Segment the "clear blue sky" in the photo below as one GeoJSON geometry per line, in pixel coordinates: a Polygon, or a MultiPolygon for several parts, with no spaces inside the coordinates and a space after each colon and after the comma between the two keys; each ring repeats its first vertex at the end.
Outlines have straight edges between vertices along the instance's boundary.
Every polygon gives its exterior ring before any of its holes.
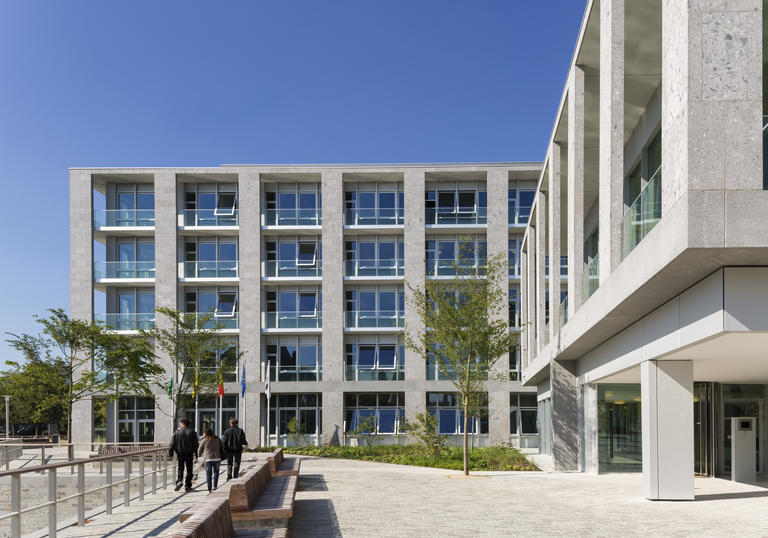
{"type": "MultiPolygon", "coordinates": [[[[246,1],[34,1],[0,2],[0,213],[3,225],[0,309],[0,331],[34,331],[32,315],[48,308],[69,306],[68,168],[76,166],[210,166],[228,163],[432,162],[542,160],[586,0],[555,0],[547,2],[418,0],[246,1]]],[[[0,345],[0,362],[14,355],[5,345],[0,345]]]]}

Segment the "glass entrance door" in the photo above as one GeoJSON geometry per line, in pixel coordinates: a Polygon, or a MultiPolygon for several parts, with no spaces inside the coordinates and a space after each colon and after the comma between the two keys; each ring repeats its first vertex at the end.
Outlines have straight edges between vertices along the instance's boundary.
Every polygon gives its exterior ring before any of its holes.
{"type": "Polygon", "coordinates": [[[713,408],[713,384],[706,382],[694,383],[694,437],[695,475],[710,476],[714,474],[713,459],[713,408]]]}
{"type": "Polygon", "coordinates": [[[723,460],[723,473],[731,473],[731,417],[752,417],[756,418],[756,445],[755,450],[756,472],[764,472],[763,460],[761,453],[761,443],[763,416],[762,418],[763,400],[725,400],[723,403],[723,433],[722,438],[723,460]]]}

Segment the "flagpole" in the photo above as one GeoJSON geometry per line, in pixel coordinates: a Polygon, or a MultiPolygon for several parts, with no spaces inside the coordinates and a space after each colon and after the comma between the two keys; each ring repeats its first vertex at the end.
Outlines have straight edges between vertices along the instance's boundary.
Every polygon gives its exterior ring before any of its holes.
{"type": "Polygon", "coordinates": [[[270,447],[270,402],[271,398],[270,377],[270,363],[271,362],[267,361],[266,382],[266,391],[267,401],[267,418],[266,441],[266,445],[270,447]]]}

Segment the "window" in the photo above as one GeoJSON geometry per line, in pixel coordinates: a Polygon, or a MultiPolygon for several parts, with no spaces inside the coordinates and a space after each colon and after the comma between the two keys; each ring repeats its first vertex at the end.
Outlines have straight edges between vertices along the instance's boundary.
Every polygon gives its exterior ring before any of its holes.
{"type": "Polygon", "coordinates": [[[266,211],[264,218],[265,224],[269,226],[316,226],[321,224],[321,212],[322,208],[321,195],[321,187],[319,183],[301,183],[297,184],[281,183],[270,185],[265,193],[266,211]]]}
{"type": "Polygon", "coordinates": [[[515,288],[509,288],[509,326],[515,328],[520,328],[520,315],[519,294],[519,290],[515,288]]]}
{"type": "Polygon", "coordinates": [[[213,329],[238,329],[237,307],[238,295],[236,288],[221,288],[187,287],[184,296],[184,312],[196,317],[198,325],[202,328],[213,329]]]}
{"type": "Polygon", "coordinates": [[[353,237],[345,242],[345,276],[402,276],[404,272],[404,243],[402,237],[370,236],[357,238],[353,237]]]}
{"type": "Polygon", "coordinates": [[[375,184],[365,183],[355,184],[345,184],[347,190],[345,194],[345,224],[362,226],[371,225],[402,225],[404,221],[404,198],[401,184],[375,184]]]}
{"type": "Polygon", "coordinates": [[[186,183],[184,189],[184,226],[237,226],[237,184],[215,183],[186,183]]]}
{"type": "Polygon", "coordinates": [[[315,317],[317,313],[317,305],[316,301],[317,297],[315,292],[301,292],[299,295],[299,315],[302,317],[315,317]]]}
{"type": "Polygon", "coordinates": [[[321,337],[313,335],[289,336],[271,337],[267,339],[266,350],[266,356],[270,371],[270,378],[277,381],[320,381],[322,369],[322,352],[321,337]]]}
{"type": "Polygon", "coordinates": [[[538,405],[536,393],[512,393],[510,396],[510,432],[514,435],[538,435],[538,405]]]}
{"type": "Polygon", "coordinates": [[[520,253],[521,245],[522,241],[516,237],[508,240],[508,268],[510,277],[519,277],[521,268],[520,267],[521,258],[520,253]]]}
{"type": "Polygon", "coordinates": [[[118,437],[117,441],[123,443],[133,443],[137,442],[146,443],[154,442],[154,432],[155,406],[153,398],[141,397],[120,397],[118,403],[117,417],[118,421],[118,437]]]}
{"type": "Polygon", "coordinates": [[[345,337],[346,363],[346,380],[353,381],[404,380],[404,346],[397,335],[361,335],[345,337]]]}
{"type": "MultiPolygon", "coordinates": [[[[438,419],[438,433],[445,435],[464,434],[464,416],[463,407],[456,393],[427,393],[427,411],[438,419]]],[[[477,407],[471,411],[468,420],[468,434],[488,434],[488,407],[487,394],[483,394],[477,407]]]]}
{"type": "Polygon", "coordinates": [[[398,392],[394,393],[345,393],[345,418],[346,432],[349,434],[354,432],[358,426],[362,426],[362,421],[372,418],[373,430],[369,435],[393,435],[402,433],[402,426],[405,422],[404,393],[398,392]]]}
{"type": "Polygon", "coordinates": [[[346,322],[345,327],[350,328],[366,327],[373,328],[402,327],[404,315],[404,292],[402,287],[398,286],[388,287],[384,286],[367,288],[356,288],[345,291],[346,322]]]}
{"type": "Polygon", "coordinates": [[[321,328],[321,309],[322,301],[320,289],[315,286],[298,288],[294,287],[281,287],[267,290],[265,296],[265,328],[321,328]]]}
{"type": "Polygon", "coordinates": [[[218,301],[214,316],[217,317],[234,317],[237,300],[237,293],[233,292],[220,292],[218,296],[218,301]]]}
{"type": "Polygon", "coordinates": [[[482,224],[486,222],[487,208],[487,193],[485,189],[485,182],[473,182],[443,182],[428,184],[425,195],[426,224],[431,225],[438,224],[482,224]]]}
{"type": "Polygon", "coordinates": [[[454,276],[466,274],[483,274],[486,261],[486,251],[487,245],[485,235],[451,236],[444,236],[427,236],[426,245],[426,270],[428,276],[454,276]]]}
{"type": "MultiPolygon", "coordinates": [[[[270,410],[270,435],[300,435],[311,436],[318,440],[321,432],[322,395],[314,393],[301,393],[297,394],[273,394],[271,400],[272,404],[270,410]],[[289,431],[289,425],[295,417],[296,432],[289,431]]],[[[290,438],[283,442],[292,442],[290,438]]]]}
{"type": "Polygon", "coordinates": [[[265,251],[264,274],[269,277],[321,276],[321,241],[316,237],[269,237],[265,242],[265,251]]]}
{"type": "Polygon", "coordinates": [[[298,245],[298,253],[297,266],[314,266],[316,262],[316,243],[312,242],[300,242],[298,245]]]}
{"type": "Polygon", "coordinates": [[[185,278],[231,278],[237,276],[238,245],[236,239],[222,238],[213,238],[194,240],[185,242],[184,249],[185,255],[184,270],[185,278]]]}
{"type": "Polygon", "coordinates": [[[215,396],[199,396],[196,407],[194,395],[183,395],[179,403],[178,418],[185,417],[191,421],[191,429],[201,432],[209,428],[220,436],[228,426],[230,418],[238,418],[238,396],[234,394],[224,394],[221,399],[215,396]],[[221,424],[217,419],[221,415],[221,424]]]}
{"type": "Polygon", "coordinates": [[[128,330],[149,329],[153,324],[155,317],[155,299],[154,290],[145,288],[131,289],[121,288],[118,294],[118,311],[117,315],[108,315],[106,321],[109,326],[119,330],[128,330]]]}
{"type": "Polygon", "coordinates": [[[216,207],[214,214],[218,216],[230,216],[234,214],[235,210],[236,194],[227,192],[228,193],[219,193],[218,195],[216,207]]]}

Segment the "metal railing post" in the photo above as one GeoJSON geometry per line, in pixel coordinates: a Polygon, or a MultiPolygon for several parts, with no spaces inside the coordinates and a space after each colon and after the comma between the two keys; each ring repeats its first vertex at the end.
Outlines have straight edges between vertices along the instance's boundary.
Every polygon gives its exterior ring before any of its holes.
{"type": "MultiPolygon", "coordinates": [[[[69,443],[68,448],[68,457],[69,461],[75,460],[74,459],[74,445],[71,443],[69,443]]],[[[74,474],[75,470],[73,465],[70,468],[70,474],[74,474]]]]}
{"type": "Polygon", "coordinates": [[[130,475],[131,471],[130,464],[130,457],[127,455],[125,455],[124,462],[124,480],[125,478],[124,487],[124,507],[130,507],[130,475]]]}
{"type": "Polygon", "coordinates": [[[168,462],[168,457],[167,453],[163,452],[162,454],[161,461],[163,475],[162,476],[162,489],[167,490],[168,462]]]}
{"type": "Polygon", "coordinates": [[[7,444],[6,444],[4,448],[5,448],[5,469],[8,470],[9,470],[9,448],[7,444]]]}
{"type": "Polygon", "coordinates": [[[112,459],[106,461],[106,482],[107,486],[106,493],[106,515],[112,515],[112,507],[113,503],[112,496],[113,491],[112,490],[113,479],[112,470],[112,459]]]}
{"type": "Polygon", "coordinates": [[[48,537],[55,538],[57,534],[57,507],[56,503],[57,499],[57,468],[53,468],[49,470],[48,479],[48,499],[49,503],[48,508],[48,537]]]}
{"type": "Polygon", "coordinates": [[[151,490],[153,495],[156,494],[157,486],[157,453],[153,451],[152,456],[152,469],[151,490]]]}
{"type": "MultiPolygon", "coordinates": [[[[45,465],[45,448],[43,445],[41,448],[41,465],[45,465]]],[[[41,474],[44,474],[44,471],[41,471],[41,474]]]]}
{"type": "Polygon", "coordinates": [[[85,523],[85,467],[83,463],[77,464],[77,494],[78,492],[77,509],[78,525],[82,527],[85,523]]]}
{"type": "Polygon", "coordinates": [[[19,473],[11,476],[11,512],[15,513],[11,519],[11,534],[12,538],[21,538],[21,499],[20,501],[21,493],[20,483],[21,481],[21,474],[19,473]]]}
{"type": "Polygon", "coordinates": [[[139,475],[138,479],[139,495],[139,500],[143,500],[144,498],[145,479],[144,475],[145,459],[143,454],[139,456],[139,475]]]}

